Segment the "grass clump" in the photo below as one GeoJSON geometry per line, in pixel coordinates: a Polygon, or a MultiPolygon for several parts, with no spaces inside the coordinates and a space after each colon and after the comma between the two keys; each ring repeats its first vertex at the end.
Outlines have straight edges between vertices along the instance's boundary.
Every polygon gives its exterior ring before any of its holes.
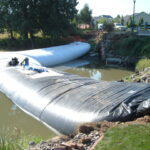
{"type": "Polygon", "coordinates": [[[19,131],[21,130],[14,128],[16,129],[10,130],[12,129],[1,129],[0,132],[0,150],[23,150],[28,148],[29,147],[29,143],[32,141],[36,142],[34,143],[38,143],[43,140],[41,139],[43,138],[31,136],[25,136],[19,131]]]}
{"type": "Polygon", "coordinates": [[[136,65],[136,70],[138,71],[142,71],[146,68],[150,67],[150,59],[147,58],[139,60],[137,64],[136,65]]]}
{"type": "Polygon", "coordinates": [[[104,139],[96,146],[95,150],[149,150],[150,148],[150,143],[149,145],[150,137],[150,124],[146,124],[148,125],[135,125],[121,126],[109,129],[106,133],[104,139]]]}
{"type": "Polygon", "coordinates": [[[2,129],[0,132],[0,150],[22,150],[22,148],[20,144],[19,143],[19,139],[18,135],[13,133],[9,130],[7,129],[8,130],[2,129]]]}

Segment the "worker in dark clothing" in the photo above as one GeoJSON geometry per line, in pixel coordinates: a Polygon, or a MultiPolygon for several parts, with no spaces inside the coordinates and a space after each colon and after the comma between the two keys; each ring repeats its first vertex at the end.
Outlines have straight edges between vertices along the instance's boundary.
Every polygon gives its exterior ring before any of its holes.
{"type": "Polygon", "coordinates": [[[25,66],[29,66],[29,58],[26,57],[21,63],[21,66],[22,64],[25,68],[25,66]]]}

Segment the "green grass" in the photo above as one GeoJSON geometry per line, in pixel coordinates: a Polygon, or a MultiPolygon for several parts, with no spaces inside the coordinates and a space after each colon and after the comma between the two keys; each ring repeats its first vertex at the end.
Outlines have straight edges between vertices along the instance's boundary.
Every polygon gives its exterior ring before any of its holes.
{"type": "Polygon", "coordinates": [[[148,125],[137,125],[121,126],[109,129],[106,133],[104,139],[96,146],[95,150],[150,150],[150,124],[146,124],[148,125]]]}
{"type": "Polygon", "coordinates": [[[139,71],[143,71],[145,68],[150,67],[150,59],[144,58],[146,59],[143,59],[139,60],[137,64],[136,65],[136,70],[139,71]]]}
{"type": "Polygon", "coordinates": [[[24,150],[28,148],[29,146],[29,142],[34,141],[36,143],[38,143],[43,140],[41,139],[43,138],[31,136],[30,135],[28,136],[22,135],[24,134],[19,131],[21,130],[16,129],[12,130],[8,129],[0,129],[0,150],[24,150]]]}

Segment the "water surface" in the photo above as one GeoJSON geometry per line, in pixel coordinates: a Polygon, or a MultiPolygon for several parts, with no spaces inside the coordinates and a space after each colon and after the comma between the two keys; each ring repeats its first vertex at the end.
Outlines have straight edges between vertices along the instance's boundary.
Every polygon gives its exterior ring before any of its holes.
{"type": "Polygon", "coordinates": [[[72,74],[76,74],[84,77],[89,77],[96,80],[114,81],[121,80],[121,79],[130,75],[133,74],[133,71],[129,69],[119,67],[115,66],[114,67],[110,66],[104,66],[100,65],[102,66],[93,65],[95,66],[91,65],[87,65],[87,66],[76,68],[67,69],[66,71],[72,74]]]}
{"type": "Polygon", "coordinates": [[[23,132],[23,134],[27,135],[31,135],[41,137],[45,139],[49,138],[55,135],[55,134],[41,123],[35,119],[31,117],[25,113],[21,110],[8,99],[4,94],[0,93],[0,130],[4,130],[7,129],[12,130],[16,129],[21,131],[19,132],[23,132]]]}

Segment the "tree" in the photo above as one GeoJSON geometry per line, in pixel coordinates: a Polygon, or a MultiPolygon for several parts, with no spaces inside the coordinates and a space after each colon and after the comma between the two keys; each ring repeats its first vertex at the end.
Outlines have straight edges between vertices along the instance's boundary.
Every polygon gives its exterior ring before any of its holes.
{"type": "Polygon", "coordinates": [[[81,23],[90,24],[92,24],[92,10],[90,10],[88,5],[86,3],[83,8],[80,12],[79,15],[79,19],[81,23]]]}
{"type": "Polygon", "coordinates": [[[10,33],[10,34],[11,39],[15,38],[13,36],[13,31],[15,26],[14,21],[14,16],[12,12],[11,5],[11,1],[9,0],[0,0],[0,29],[3,30],[8,30],[6,31],[10,33]]]}
{"type": "Polygon", "coordinates": [[[121,20],[121,24],[124,25],[124,21],[125,23],[124,18],[122,15],[121,20]]]}
{"type": "MultiPolygon", "coordinates": [[[[3,23],[3,27],[7,28],[10,32],[15,31],[19,33],[23,38],[28,39],[30,34],[31,39],[32,38],[33,38],[34,33],[35,33],[40,30],[42,30],[44,34],[53,36],[64,35],[68,33],[72,28],[71,21],[77,13],[76,7],[77,3],[77,0],[12,0],[0,0],[0,13],[2,17],[3,23]]],[[[0,25],[1,23],[2,21],[0,21],[0,25]]]]}
{"type": "Polygon", "coordinates": [[[109,19],[107,18],[102,18],[100,19],[96,22],[103,24],[107,23],[108,21],[109,23],[109,19]]]}
{"type": "Polygon", "coordinates": [[[130,16],[129,20],[127,22],[127,26],[129,27],[133,27],[133,20],[131,16],[130,16]]]}
{"type": "Polygon", "coordinates": [[[117,15],[116,18],[115,17],[113,21],[117,23],[121,23],[121,19],[120,15],[117,15]]]}
{"type": "Polygon", "coordinates": [[[142,18],[141,17],[138,23],[139,26],[143,24],[144,23],[144,19],[142,18]]]}
{"type": "Polygon", "coordinates": [[[108,32],[110,32],[114,30],[114,24],[111,22],[105,22],[103,25],[103,29],[108,32]]]}
{"type": "Polygon", "coordinates": [[[39,17],[40,27],[44,34],[52,35],[53,36],[64,35],[68,34],[68,33],[72,28],[72,24],[70,23],[74,18],[77,13],[76,7],[77,3],[77,1],[75,0],[41,0],[39,6],[39,17]]]}

